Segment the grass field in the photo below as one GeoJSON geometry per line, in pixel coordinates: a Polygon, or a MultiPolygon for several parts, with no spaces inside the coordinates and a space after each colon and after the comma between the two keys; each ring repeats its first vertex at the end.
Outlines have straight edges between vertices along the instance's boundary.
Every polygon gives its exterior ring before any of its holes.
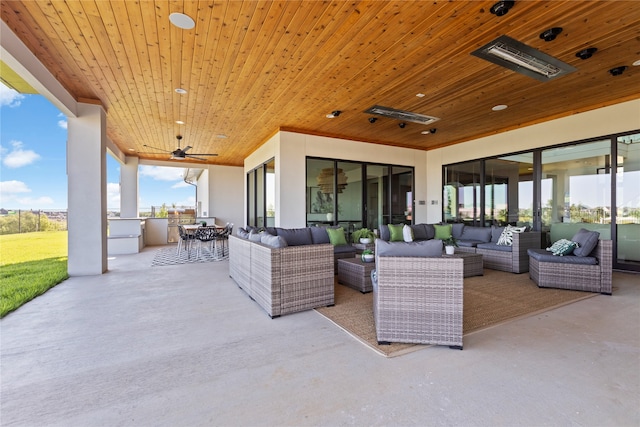
{"type": "Polygon", "coordinates": [[[0,317],[2,317],[61,282],[68,278],[67,267],[67,231],[56,231],[52,232],[40,232],[5,235],[0,235],[0,317]]]}

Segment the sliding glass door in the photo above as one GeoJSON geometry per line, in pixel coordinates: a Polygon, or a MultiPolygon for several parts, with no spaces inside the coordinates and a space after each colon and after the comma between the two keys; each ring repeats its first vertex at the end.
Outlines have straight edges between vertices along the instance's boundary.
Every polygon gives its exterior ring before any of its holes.
{"type": "Polygon", "coordinates": [[[616,245],[616,256],[613,264],[621,268],[640,271],[640,133],[618,137],[616,143],[616,183],[615,187],[616,205],[615,215],[616,245]]]}

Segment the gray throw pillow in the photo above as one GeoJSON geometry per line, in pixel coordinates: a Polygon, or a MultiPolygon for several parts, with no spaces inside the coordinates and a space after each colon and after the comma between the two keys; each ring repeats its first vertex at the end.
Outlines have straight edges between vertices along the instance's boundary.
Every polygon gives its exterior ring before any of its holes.
{"type": "Polygon", "coordinates": [[[313,226],[315,227],[310,227],[311,234],[313,243],[316,244],[321,244],[330,243],[330,240],[327,231],[325,227],[313,226]]]}
{"type": "Polygon", "coordinates": [[[311,232],[309,228],[286,229],[284,228],[276,228],[277,235],[282,237],[287,241],[288,246],[292,246],[309,245],[313,244],[311,232]]]}
{"type": "Polygon", "coordinates": [[[485,227],[465,226],[461,235],[461,239],[467,240],[478,241],[487,243],[491,241],[491,228],[485,227]]]}
{"type": "Polygon", "coordinates": [[[274,248],[283,248],[288,246],[286,241],[283,237],[279,236],[274,236],[267,233],[261,233],[261,243],[274,248]]]}
{"type": "Polygon", "coordinates": [[[451,233],[453,237],[457,239],[461,238],[462,235],[465,227],[465,223],[454,223],[453,225],[452,223],[452,228],[451,233]]]}
{"type": "Polygon", "coordinates": [[[600,233],[596,231],[591,231],[581,228],[573,237],[571,240],[577,243],[578,247],[573,250],[573,255],[578,256],[585,257],[590,255],[590,254],[595,248],[597,246],[600,233]]]}
{"type": "Polygon", "coordinates": [[[379,232],[379,238],[386,241],[390,241],[390,233],[389,229],[387,225],[380,225],[379,232]]]}
{"type": "Polygon", "coordinates": [[[257,242],[260,243],[261,241],[261,236],[267,233],[262,232],[254,231],[256,230],[251,230],[248,235],[248,239],[253,242],[257,242]]]}

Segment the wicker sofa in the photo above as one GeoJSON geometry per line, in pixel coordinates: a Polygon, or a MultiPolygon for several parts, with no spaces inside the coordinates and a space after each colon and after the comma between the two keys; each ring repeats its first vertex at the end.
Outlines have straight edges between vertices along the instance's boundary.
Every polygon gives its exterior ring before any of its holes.
{"type": "MultiPolygon", "coordinates": [[[[612,240],[598,240],[598,232],[589,231],[588,233],[596,234],[596,241],[594,250],[587,249],[579,253],[577,249],[572,254],[561,256],[555,255],[544,249],[532,249],[528,251],[530,259],[530,277],[539,287],[554,288],[585,291],[611,295],[612,291],[612,240]]],[[[580,231],[584,235],[587,230],[582,229],[571,238],[577,241],[580,231]]]]}
{"type": "Polygon", "coordinates": [[[288,314],[334,304],[334,261],[333,244],[292,245],[284,247],[274,247],[267,244],[231,235],[229,239],[229,275],[235,282],[273,318],[288,314]]]}
{"type": "MultiPolygon", "coordinates": [[[[483,255],[483,262],[485,268],[515,273],[523,273],[529,271],[529,257],[527,253],[528,249],[536,249],[541,247],[541,233],[536,231],[528,231],[520,233],[514,233],[511,247],[497,244],[500,237],[505,227],[476,227],[458,223],[452,225],[451,235],[457,240],[458,245],[457,252],[477,253],[483,255]]],[[[435,229],[433,224],[416,224],[411,226],[415,241],[419,241],[433,239],[435,235],[435,229]]],[[[380,227],[380,238],[387,241],[391,240],[388,226],[384,225],[380,227]]]]}
{"type": "Polygon", "coordinates": [[[430,242],[396,243],[386,244],[402,246],[400,253],[381,248],[381,242],[379,238],[376,242],[376,271],[372,274],[374,317],[378,344],[395,342],[445,345],[459,349],[463,349],[463,260],[459,258],[447,258],[432,255],[441,252],[442,243],[439,239],[430,242]],[[418,247],[422,243],[431,243],[435,251],[430,254],[421,254],[422,248],[418,247]]]}

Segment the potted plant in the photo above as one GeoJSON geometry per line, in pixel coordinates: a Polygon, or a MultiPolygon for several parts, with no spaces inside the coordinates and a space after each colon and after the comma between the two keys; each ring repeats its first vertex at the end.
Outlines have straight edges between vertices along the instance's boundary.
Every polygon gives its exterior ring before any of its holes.
{"type": "Polygon", "coordinates": [[[370,262],[374,261],[374,253],[373,251],[369,249],[365,249],[362,253],[361,258],[363,262],[370,262]]]}
{"type": "Polygon", "coordinates": [[[362,228],[358,230],[355,230],[352,234],[352,239],[353,243],[360,243],[367,244],[372,243],[375,239],[375,234],[370,229],[366,228],[362,228]]]}
{"type": "Polygon", "coordinates": [[[449,255],[450,255],[454,254],[455,248],[456,247],[458,247],[457,241],[453,236],[449,236],[448,238],[442,240],[445,248],[445,253],[449,255]]]}

